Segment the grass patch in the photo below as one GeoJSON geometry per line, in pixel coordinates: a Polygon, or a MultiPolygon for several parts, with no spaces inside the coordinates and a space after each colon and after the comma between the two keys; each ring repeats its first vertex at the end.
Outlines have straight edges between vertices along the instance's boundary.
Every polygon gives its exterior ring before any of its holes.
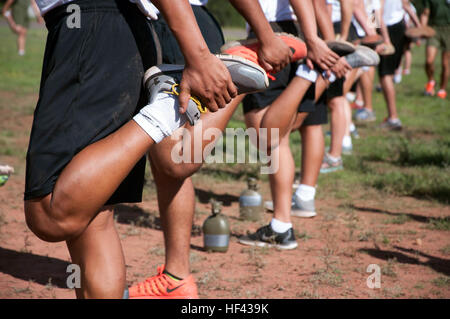
{"type": "Polygon", "coordinates": [[[433,280],[432,281],[433,285],[443,288],[444,287],[449,287],[450,285],[450,277],[448,276],[441,276],[437,278],[436,278],[433,280]]]}
{"type": "Polygon", "coordinates": [[[433,219],[430,220],[427,226],[428,229],[435,230],[440,230],[449,231],[450,229],[450,216],[445,216],[447,217],[444,217],[433,219]]]}

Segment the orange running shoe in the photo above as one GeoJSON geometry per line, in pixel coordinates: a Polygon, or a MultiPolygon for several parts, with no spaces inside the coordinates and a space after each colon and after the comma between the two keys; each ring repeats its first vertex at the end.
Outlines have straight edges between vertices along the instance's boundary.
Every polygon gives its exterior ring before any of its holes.
{"type": "Polygon", "coordinates": [[[434,86],[435,88],[435,81],[433,80],[431,81],[430,81],[426,84],[425,89],[424,95],[425,94],[427,96],[433,96],[435,93],[434,86]]]}
{"type": "Polygon", "coordinates": [[[447,95],[446,91],[442,89],[441,89],[436,93],[438,94],[436,94],[438,98],[445,99],[447,95]]]}
{"type": "Polygon", "coordinates": [[[192,275],[190,275],[186,278],[178,281],[173,279],[164,273],[164,265],[157,267],[157,275],[146,279],[146,280],[133,286],[128,288],[129,295],[129,299],[199,299],[198,295],[197,286],[192,275]]]}
{"type": "MultiPolygon", "coordinates": [[[[258,57],[257,53],[259,49],[260,44],[258,39],[246,39],[242,40],[232,41],[225,44],[221,47],[221,52],[228,54],[242,57],[255,63],[260,65],[258,61],[258,57]]],[[[274,33],[278,36],[289,46],[293,54],[291,60],[293,62],[300,60],[306,57],[307,53],[307,49],[305,43],[299,38],[291,34],[285,33],[274,33]]]]}

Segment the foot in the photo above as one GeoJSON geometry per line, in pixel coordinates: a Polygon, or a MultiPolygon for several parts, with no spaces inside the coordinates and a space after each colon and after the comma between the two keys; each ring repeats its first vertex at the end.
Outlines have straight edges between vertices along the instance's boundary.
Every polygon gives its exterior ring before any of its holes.
{"type": "Polygon", "coordinates": [[[275,247],[279,249],[287,250],[291,249],[295,249],[298,245],[295,239],[293,227],[287,231],[283,233],[278,233],[273,230],[270,224],[260,228],[254,233],[242,236],[238,239],[240,243],[246,245],[262,247],[275,247]]]}
{"type": "Polygon", "coordinates": [[[362,108],[356,112],[354,117],[356,122],[372,122],[376,121],[376,117],[374,111],[366,108],[362,108]]]}
{"type": "Polygon", "coordinates": [[[425,87],[425,90],[424,95],[427,96],[434,96],[435,92],[435,81],[433,80],[429,81],[428,81],[425,87]]]}
{"type": "Polygon", "coordinates": [[[353,68],[357,68],[365,66],[376,66],[379,64],[380,60],[379,55],[373,50],[368,47],[364,46],[357,46],[355,51],[354,52],[350,54],[345,56],[345,58],[350,66],[353,68]]]}
{"type": "Polygon", "coordinates": [[[362,39],[361,40],[361,45],[367,46],[368,47],[372,49],[374,49],[379,45],[383,43],[383,37],[380,35],[376,34],[376,35],[367,36],[362,39]]]}
{"type": "Polygon", "coordinates": [[[320,173],[329,173],[344,169],[343,168],[343,162],[341,157],[337,158],[338,159],[333,158],[327,153],[326,153],[323,160],[320,170],[320,173]]]}
{"type": "Polygon", "coordinates": [[[386,129],[392,130],[394,131],[398,131],[402,130],[402,124],[400,120],[401,119],[393,119],[387,118],[381,123],[380,127],[386,129]]]}
{"type": "MultiPolygon", "coordinates": [[[[203,105],[195,97],[191,97],[185,114],[180,114],[178,100],[172,96],[179,95],[178,85],[181,81],[184,66],[163,64],[149,69],[144,76],[144,84],[148,91],[149,95],[149,103],[141,109],[139,113],[134,117],[135,122],[157,143],[166,137],[170,136],[177,129],[183,125],[188,120],[192,126],[200,119],[200,114],[206,112],[207,108],[203,105]]],[[[222,55],[218,55],[230,73],[233,82],[236,86],[239,94],[260,91],[264,90],[268,87],[269,83],[266,73],[261,67],[254,63],[238,56],[222,55]]]]}
{"type": "MultiPolygon", "coordinates": [[[[260,46],[259,39],[245,39],[243,40],[238,40],[229,42],[224,44],[221,48],[222,53],[240,56],[258,64],[258,56],[257,54],[260,46]]],[[[274,33],[279,37],[289,46],[293,54],[291,58],[291,62],[295,62],[302,59],[306,57],[307,51],[305,43],[299,38],[291,34],[285,33],[274,33]]]]}
{"type": "Polygon", "coordinates": [[[441,89],[437,92],[436,96],[441,99],[445,99],[447,95],[446,91],[442,89],[441,89]]]}
{"type": "Polygon", "coordinates": [[[330,41],[326,41],[327,46],[334,52],[340,56],[346,56],[354,52],[355,52],[356,48],[352,43],[346,41],[338,40],[328,40],[330,41]]]}
{"type": "Polygon", "coordinates": [[[140,283],[128,288],[129,299],[198,299],[197,286],[192,275],[190,275],[186,278],[182,280],[177,280],[173,279],[164,273],[164,265],[157,268],[158,275],[151,277],[140,283]]]}
{"type": "Polygon", "coordinates": [[[307,201],[302,200],[301,198],[294,193],[292,200],[293,201],[293,205],[291,209],[291,215],[293,216],[305,218],[309,218],[313,217],[317,215],[315,211],[315,204],[314,199],[307,201]]]}

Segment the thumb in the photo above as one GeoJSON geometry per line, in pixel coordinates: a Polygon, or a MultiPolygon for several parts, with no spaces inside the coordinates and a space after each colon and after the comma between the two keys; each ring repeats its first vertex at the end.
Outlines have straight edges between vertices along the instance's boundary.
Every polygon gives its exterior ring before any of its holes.
{"type": "Polygon", "coordinates": [[[261,58],[259,59],[258,59],[261,66],[266,72],[271,72],[273,69],[273,67],[267,62],[262,58],[261,58]]]}
{"type": "Polygon", "coordinates": [[[190,93],[190,88],[183,85],[180,85],[179,104],[179,110],[181,114],[184,114],[186,112],[191,94],[190,93]]]}

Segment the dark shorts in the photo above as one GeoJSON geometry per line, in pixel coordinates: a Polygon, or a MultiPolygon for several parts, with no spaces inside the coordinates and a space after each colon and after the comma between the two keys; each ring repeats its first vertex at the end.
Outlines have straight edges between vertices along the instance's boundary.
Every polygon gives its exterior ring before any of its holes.
{"type": "MultiPolygon", "coordinates": [[[[51,10],[45,16],[48,34],[44,58],[39,97],[35,111],[27,157],[25,195],[25,200],[41,197],[52,192],[59,174],[75,155],[87,146],[111,134],[130,120],[145,103],[145,92],[142,85],[142,78],[145,70],[156,64],[156,50],[148,21],[135,5],[128,1],[114,0],[77,0],[51,10]],[[80,28],[68,28],[66,6],[71,4],[77,4],[81,7],[80,28]]],[[[145,161],[144,156],[105,204],[141,201],[144,181],[145,161]]]]}
{"type": "MultiPolygon", "coordinates": [[[[326,90],[315,104],[315,108],[313,112],[309,113],[307,117],[305,119],[302,124],[302,126],[319,125],[327,124],[328,122],[328,114],[327,99],[329,98],[326,90]]],[[[309,88],[314,92],[315,90],[315,85],[313,85],[309,88]]]]}
{"type": "MultiPolygon", "coordinates": [[[[204,6],[191,6],[195,16],[201,32],[210,51],[210,52],[215,54],[220,53],[220,49],[224,42],[224,37],[219,24],[217,21],[204,6]]],[[[162,53],[162,63],[173,64],[184,64],[184,58],[181,52],[181,50],[174,36],[162,15],[159,15],[158,20],[151,21],[158,37],[162,53]]]]}
{"type": "Polygon", "coordinates": [[[395,25],[388,26],[388,31],[391,42],[395,49],[394,55],[380,56],[380,62],[378,68],[379,76],[391,75],[395,75],[395,71],[400,65],[401,61],[404,51],[407,40],[405,35],[406,27],[403,20],[395,25]]]}
{"type": "MultiPolygon", "coordinates": [[[[350,22],[349,32],[347,41],[348,40],[350,43],[361,38],[359,37],[356,29],[352,22],[351,24],[350,22]]],[[[340,34],[341,32],[341,22],[334,22],[333,25],[334,30],[335,34],[340,34]]]]}
{"type": "Polygon", "coordinates": [[[29,16],[28,15],[28,8],[30,4],[30,0],[16,0],[12,5],[11,12],[12,10],[12,16],[15,23],[25,28],[29,28],[30,20],[29,16]]]}
{"type": "MultiPolygon", "coordinates": [[[[286,88],[294,77],[298,66],[298,63],[291,63],[279,72],[273,75],[277,79],[273,80],[270,80],[268,89],[262,92],[246,95],[243,101],[243,106],[244,114],[255,109],[262,109],[273,103],[286,88]]],[[[301,35],[298,25],[292,21],[281,21],[269,23],[275,32],[286,32],[297,36],[301,35]]],[[[303,99],[298,108],[298,112],[313,112],[315,109],[315,104],[303,99]]],[[[248,38],[255,38],[254,34],[250,33],[248,38]]]]}

